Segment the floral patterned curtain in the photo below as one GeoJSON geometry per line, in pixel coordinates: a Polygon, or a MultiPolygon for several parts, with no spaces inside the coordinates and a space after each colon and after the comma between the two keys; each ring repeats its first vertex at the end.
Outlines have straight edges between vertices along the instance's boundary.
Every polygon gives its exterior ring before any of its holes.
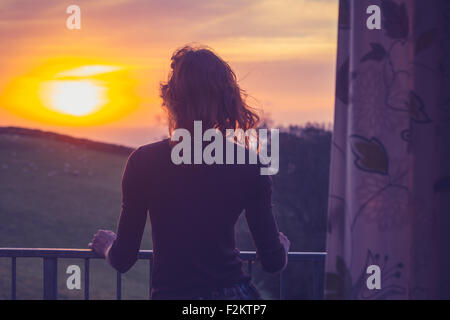
{"type": "Polygon", "coordinates": [[[339,22],[334,133],[333,138],[328,223],[326,297],[350,299],[415,299],[450,298],[450,71],[450,0],[341,0],[339,7],[339,22]],[[369,289],[367,285],[369,274],[366,268],[371,265],[380,266],[381,288],[369,289]],[[366,23],[371,14],[366,11],[372,4],[380,7],[381,29],[369,29],[366,23]]]}

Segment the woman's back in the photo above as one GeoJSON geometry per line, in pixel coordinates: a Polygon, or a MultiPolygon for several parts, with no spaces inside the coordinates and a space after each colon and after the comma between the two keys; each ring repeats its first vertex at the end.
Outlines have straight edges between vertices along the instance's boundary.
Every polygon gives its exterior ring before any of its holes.
{"type": "Polygon", "coordinates": [[[174,165],[170,156],[171,150],[169,139],[139,148],[131,155],[123,179],[123,210],[120,221],[124,228],[118,230],[118,239],[110,252],[110,259],[117,269],[125,270],[136,261],[132,253],[139,249],[142,233],[136,233],[136,229],[141,230],[148,210],[150,215],[154,254],[154,262],[152,275],[154,292],[152,298],[173,298],[194,297],[218,288],[229,286],[249,278],[242,270],[242,264],[235,246],[234,226],[241,212],[246,209],[247,219],[260,254],[270,254],[269,258],[262,261],[267,269],[275,271],[281,268],[285,262],[285,254],[278,238],[278,232],[271,210],[270,196],[271,186],[269,176],[261,176],[258,165],[243,164],[221,165],[174,165]],[[129,250],[129,259],[124,259],[123,250],[129,250]]]}

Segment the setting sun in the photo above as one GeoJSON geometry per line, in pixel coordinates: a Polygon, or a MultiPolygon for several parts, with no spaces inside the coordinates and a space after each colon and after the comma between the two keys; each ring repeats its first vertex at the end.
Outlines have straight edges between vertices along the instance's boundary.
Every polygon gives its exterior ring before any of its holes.
{"type": "Polygon", "coordinates": [[[136,110],[142,100],[136,95],[136,75],[131,67],[126,65],[99,63],[99,61],[67,58],[54,58],[14,78],[0,97],[0,106],[8,109],[13,113],[32,120],[56,125],[79,126],[89,126],[107,123],[120,119],[136,110]]]}
{"type": "Polygon", "coordinates": [[[100,84],[90,80],[63,80],[59,81],[48,81],[43,83],[42,96],[44,104],[47,108],[66,114],[77,116],[84,116],[95,112],[101,108],[107,101],[106,94],[106,88],[100,84]]]}

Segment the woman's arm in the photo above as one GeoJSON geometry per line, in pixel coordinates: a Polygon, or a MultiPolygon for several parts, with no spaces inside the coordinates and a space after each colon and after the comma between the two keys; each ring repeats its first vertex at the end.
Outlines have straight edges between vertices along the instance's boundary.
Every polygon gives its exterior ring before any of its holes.
{"type": "Polygon", "coordinates": [[[250,186],[251,190],[247,199],[246,212],[246,219],[254,241],[257,251],[257,255],[263,267],[267,272],[274,273],[282,271],[285,267],[287,263],[287,253],[290,245],[289,241],[279,230],[272,211],[272,184],[270,176],[263,176],[258,174],[258,178],[250,186]]]}
{"type": "Polygon", "coordinates": [[[117,236],[111,231],[100,230],[94,237],[91,247],[99,254],[105,257],[109,264],[121,273],[128,271],[134,264],[137,260],[143,233],[147,218],[147,209],[145,193],[145,186],[141,175],[138,171],[136,164],[136,152],[134,152],[128,160],[122,179],[122,208],[117,229],[117,236]]]}

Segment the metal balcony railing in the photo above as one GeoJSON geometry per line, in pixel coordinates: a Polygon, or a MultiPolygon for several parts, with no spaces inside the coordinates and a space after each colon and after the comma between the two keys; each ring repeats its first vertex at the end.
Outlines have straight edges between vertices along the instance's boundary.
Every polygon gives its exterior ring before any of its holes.
{"type": "MultiPolygon", "coordinates": [[[[58,259],[84,259],[84,298],[88,301],[90,288],[89,269],[91,259],[104,259],[96,254],[91,249],[64,249],[42,248],[0,248],[0,258],[11,258],[11,299],[16,300],[16,264],[17,258],[43,258],[43,299],[48,300],[54,300],[58,298],[57,289],[57,269],[58,259]]],[[[322,299],[324,292],[323,266],[326,252],[290,252],[288,255],[289,263],[304,261],[309,261],[313,263],[312,289],[312,299],[322,299]]],[[[242,251],[239,256],[246,262],[249,274],[252,275],[252,266],[256,258],[256,252],[242,251]]],[[[149,278],[150,288],[149,292],[151,292],[151,273],[153,254],[152,250],[141,250],[137,259],[149,260],[149,278]]],[[[279,274],[280,280],[279,298],[282,300],[286,298],[286,273],[284,271],[279,274]]],[[[116,297],[119,301],[122,297],[122,274],[117,271],[116,292],[116,297]]]]}

